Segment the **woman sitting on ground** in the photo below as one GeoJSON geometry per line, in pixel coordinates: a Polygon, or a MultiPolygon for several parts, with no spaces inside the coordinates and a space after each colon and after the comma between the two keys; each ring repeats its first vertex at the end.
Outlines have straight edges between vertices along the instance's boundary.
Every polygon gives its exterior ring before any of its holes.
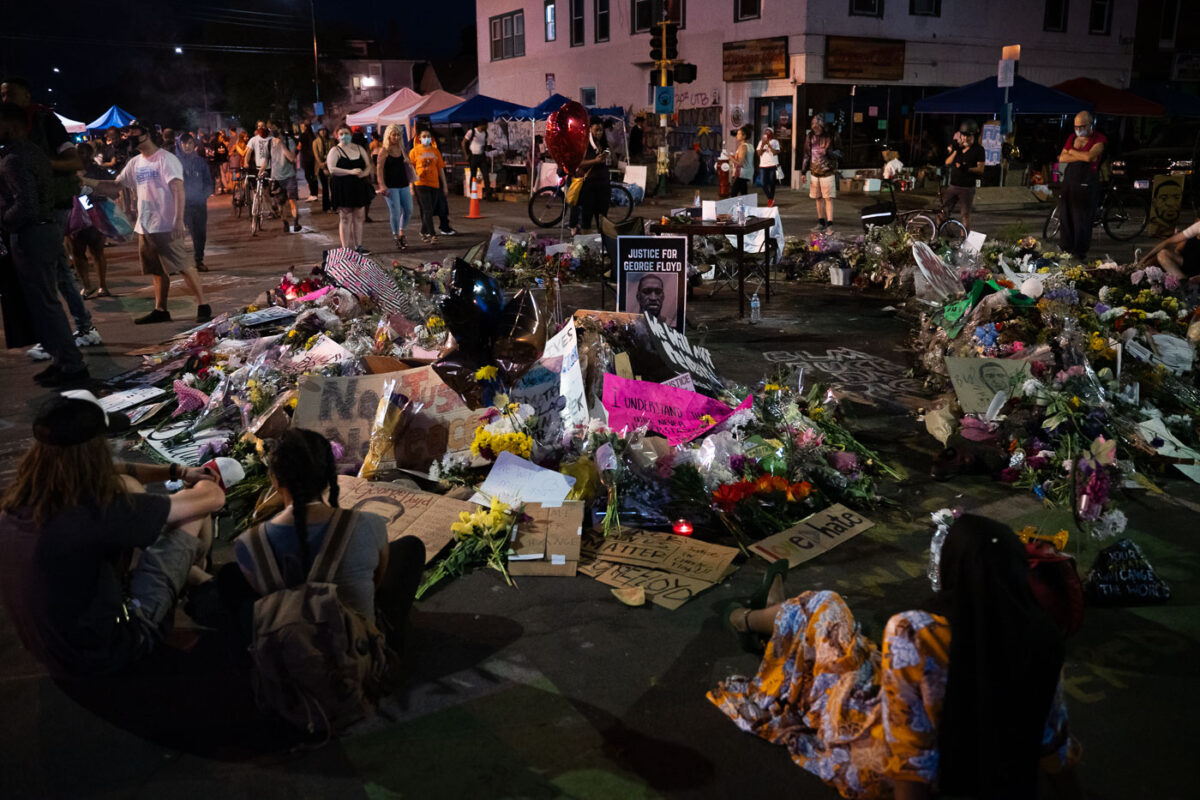
{"type": "Polygon", "coordinates": [[[947,615],[912,610],[891,617],[885,629],[882,652],[862,635],[843,598],[831,591],[810,591],[784,602],[782,571],[768,570],[768,608],[733,608],[728,619],[745,647],[771,637],[755,678],[731,677],[707,696],[742,729],[788,748],[795,762],[837,789],[845,798],[929,798],[935,793],[986,798],[1035,798],[1039,766],[1049,774],[1061,797],[1081,797],[1073,770],[1081,749],[1069,735],[1060,682],[1064,646],[1054,625],[1032,594],[1023,548],[1009,527],[979,516],[965,515],[954,523],[945,541],[940,566],[942,589],[937,598],[947,615]]]}
{"type": "MultiPolygon", "coordinates": [[[[284,582],[291,587],[304,582],[327,535],[338,506],[337,468],[329,441],[312,430],[290,429],[271,445],[267,464],[272,486],[284,508],[261,527],[284,582]]],[[[403,630],[426,560],[422,541],[410,535],[389,543],[384,518],[369,512],[353,512],[349,539],[334,578],[341,602],[384,632],[392,649],[401,650],[403,630]]],[[[236,604],[239,591],[248,600],[263,594],[256,578],[256,562],[253,538],[258,535],[258,528],[243,533],[235,542],[235,556],[243,589],[234,588],[235,579],[225,570],[220,576],[227,601],[236,604]]],[[[248,619],[242,618],[243,632],[249,632],[248,619]]]]}
{"type": "Polygon", "coordinates": [[[114,463],[106,436],[123,417],[107,415],[94,399],[55,396],[38,415],[33,424],[34,444],[19,463],[16,479],[0,501],[0,542],[3,597],[22,642],[57,675],[103,674],[121,670],[154,650],[171,626],[175,604],[186,587],[209,579],[201,568],[212,539],[211,515],[224,505],[224,493],[206,470],[179,466],[114,463]],[[189,487],[172,495],[145,493],[144,484],[181,478],[189,487]],[[141,548],[135,567],[128,569],[134,549],[141,548]]]}

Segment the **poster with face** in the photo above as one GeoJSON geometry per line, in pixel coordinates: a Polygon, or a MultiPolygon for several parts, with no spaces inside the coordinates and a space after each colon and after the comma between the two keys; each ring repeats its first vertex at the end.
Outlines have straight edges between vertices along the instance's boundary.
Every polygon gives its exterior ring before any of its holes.
{"type": "Polygon", "coordinates": [[[1183,202],[1185,175],[1156,175],[1153,180],[1150,219],[1150,229],[1160,235],[1168,235],[1174,232],[1183,202]]]}
{"type": "Polygon", "coordinates": [[[685,325],[688,238],[679,236],[620,236],[618,240],[617,254],[618,311],[649,315],[663,324],[682,332],[685,325]]]}

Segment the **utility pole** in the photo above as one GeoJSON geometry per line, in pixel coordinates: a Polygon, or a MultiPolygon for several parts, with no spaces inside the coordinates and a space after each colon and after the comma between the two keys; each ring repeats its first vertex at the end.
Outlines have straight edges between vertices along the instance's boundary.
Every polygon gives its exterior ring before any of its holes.
{"type": "Polygon", "coordinates": [[[318,53],[317,38],[315,22],[315,0],[310,0],[310,12],[312,31],[314,66],[314,88],[315,102],[320,103],[319,88],[318,53]]]}
{"type": "Polygon", "coordinates": [[[658,179],[655,193],[660,196],[668,195],[667,176],[670,168],[669,145],[668,141],[669,129],[669,116],[674,107],[673,97],[668,97],[667,89],[673,84],[671,69],[678,56],[678,25],[670,21],[668,6],[664,3],[660,21],[654,23],[651,35],[651,55],[658,73],[658,85],[661,91],[656,93],[655,100],[656,108],[659,112],[659,125],[662,135],[662,140],[657,153],[657,171],[658,179]]]}

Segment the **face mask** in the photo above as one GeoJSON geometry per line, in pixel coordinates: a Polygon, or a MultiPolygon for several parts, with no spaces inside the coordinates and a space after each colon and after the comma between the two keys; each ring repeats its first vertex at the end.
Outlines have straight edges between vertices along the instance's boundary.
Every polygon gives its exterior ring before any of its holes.
{"type": "Polygon", "coordinates": [[[347,145],[345,144],[350,144],[352,140],[352,136],[349,134],[344,134],[339,136],[339,140],[342,144],[347,145]]]}
{"type": "Polygon", "coordinates": [[[431,143],[431,138],[427,136],[423,136],[420,140],[423,145],[430,145],[431,143]]]}
{"type": "Polygon", "coordinates": [[[1087,136],[1089,131],[1087,127],[1075,127],[1075,135],[1082,137],[1087,136]]]}

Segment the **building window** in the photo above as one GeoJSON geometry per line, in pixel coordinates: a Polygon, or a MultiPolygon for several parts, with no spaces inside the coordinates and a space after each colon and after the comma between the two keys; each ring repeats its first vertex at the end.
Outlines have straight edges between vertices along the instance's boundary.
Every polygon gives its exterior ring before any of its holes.
{"type": "Polygon", "coordinates": [[[686,11],[685,12],[686,0],[630,0],[631,34],[649,32],[653,23],[661,21],[663,10],[663,4],[667,3],[668,15],[668,20],[679,24],[680,28],[685,27],[686,11]]]}
{"type": "Polygon", "coordinates": [[[1050,32],[1066,32],[1068,19],[1068,0],[1046,0],[1044,14],[1043,30],[1050,32]]]}
{"type": "Polygon", "coordinates": [[[761,0],[734,0],[734,6],[735,22],[752,19],[756,19],[761,17],[761,0]]]}
{"type": "Polygon", "coordinates": [[[556,40],[556,0],[545,0],[544,9],[545,41],[550,42],[556,40]]]}
{"type": "Polygon", "coordinates": [[[572,47],[584,45],[584,0],[570,0],[570,43],[572,47]]]}
{"type": "Polygon", "coordinates": [[[1089,34],[1098,35],[1109,35],[1111,31],[1112,9],[1112,0],[1091,0],[1089,18],[1089,34]]]}
{"type": "Polygon", "coordinates": [[[596,87],[584,87],[580,89],[580,101],[583,106],[592,107],[596,106],[596,87]]]}
{"type": "Polygon", "coordinates": [[[849,14],[852,16],[862,16],[882,18],[884,11],[884,0],[850,0],[850,7],[849,14]]]}
{"type": "Polygon", "coordinates": [[[594,20],[595,42],[605,42],[609,41],[610,30],[609,29],[610,15],[609,0],[594,0],[594,20]]]}
{"type": "Polygon", "coordinates": [[[1176,40],[1179,6],[1178,0],[1163,0],[1160,27],[1159,44],[1160,48],[1174,48],[1176,40]]]}
{"type": "Polygon", "coordinates": [[[914,16],[940,17],[940,10],[941,0],[910,0],[910,6],[909,15],[914,16]]]}
{"type": "Polygon", "coordinates": [[[490,18],[491,50],[491,61],[500,60],[525,56],[525,46],[523,11],[516,11],[490,18]]]}

